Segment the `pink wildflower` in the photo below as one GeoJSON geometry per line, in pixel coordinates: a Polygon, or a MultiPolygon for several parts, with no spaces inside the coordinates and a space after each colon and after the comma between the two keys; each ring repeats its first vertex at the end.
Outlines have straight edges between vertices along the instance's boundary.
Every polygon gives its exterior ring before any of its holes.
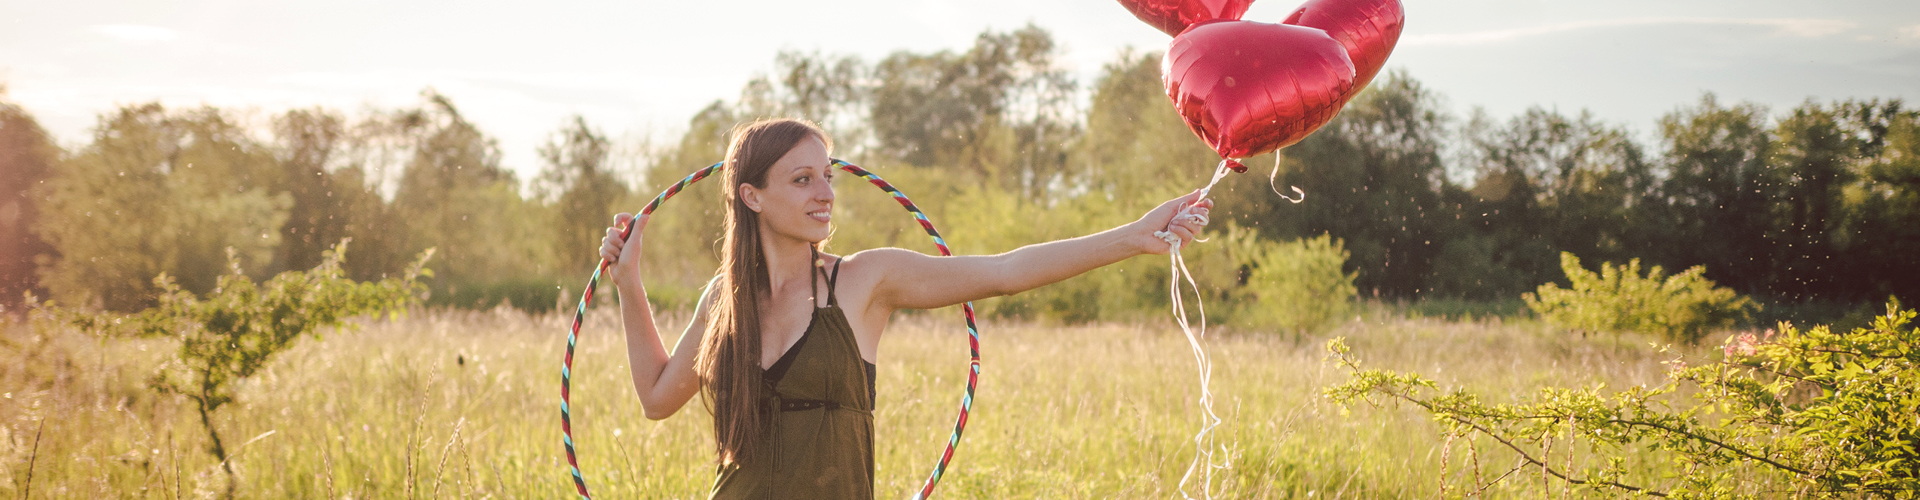
{"type": "Polygon", "coordinates": [[[1759,339],[1753,332],[1743,332],[1728,340],[1730,341],[1723,348],[1723,352],[1727,357],[1740,356],[1753,356],[1757,351],[1757,346],[1759,339]]]}

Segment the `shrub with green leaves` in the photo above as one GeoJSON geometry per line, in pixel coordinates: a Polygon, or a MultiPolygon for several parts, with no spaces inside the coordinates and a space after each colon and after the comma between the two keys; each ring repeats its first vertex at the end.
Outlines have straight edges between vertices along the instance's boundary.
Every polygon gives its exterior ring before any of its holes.
{"type": "Polygon", "coordinates": [[[1779,332],[1734,334],[1711,361],[1670,360],[1668,382],[1652,387],[1638,385],[1606,395],[1600,388],[1545,388],[1518,403],[1492,404],[1463,389],[1445,390],[1421,375],[1364,368],[1340,338],[1328,343],[1339,364],[1352,372],[1353,381],[1324,391],[1334,402],[1410,403],[1432,414],[1446,434],[1449,451],[1463,438],[1475,477],[1442,479],[1473,481],[1460,491],[1472,496],[1522,469],[1595,492],[1685,498],[1920,498],[1920,329],[1911,324],[1917,314],[1894,303],[1869,326],[1841,334],[1823,326],[1802,330],[1783,323],[1779,332]],[[1479,479],[1482,452],[1478,445],[1511,453],[1497,460],[1519,464],[1489,482],[1479,479]],[[1583,466],[1573,464],[1576,450],[1583,466]]]}
{"type": "Polygon", "coordinates": [[[1665,276],[1661,266],[1653,266],[1643,277],[1638,258],[1621,267],[1603,262],[1598,273],[1584,269],[1574,254],[1562,252],[1560,265],[1572,288],[1562,288],[1553,282],[1541,285],[1537,291],[1523,296],[1528,306],[1550,324],[1561,328],[1593,332],[1629,331],[1656,334],[1673,341],[1695,343],[1710,329],[1730,326],[1755,306],[1750,300],[1703,277],[1704,266],[1695,266],[1679,274],[1665,276]]]}
{"type": "Polygon", "coordinates": [[[376,282],[356,282],[344,276],[341,266],[346,246],[344,241],[325,254],[320,265],[309,271],[286,271],[258,285],[242,273],[237,258],[230,258],[229,273],[218,278],[218,285],[203,298],[181,288],[170,276],[162,274],[153,281],[161,292],[156,306],[129,316],[102,314],[76,317],[75,324],[85,329],[110,335],[171,338],[180,340],[178,355],[164,364],[148,383],[155,392],[184,396],[194,404],[210,440],[209,452],[225,466],[230,453],[214,425],[213,413],[235,400],[234,383],[252,376],[303,336],[316,335],[321,329],[343,326],[347,320],[363,315],[396,314],[417,300],[425,287],[415,279],[431,273],[423,267],[434,250],[423,252],[403,277],[392,277],[376,282]]]}
{"type": "Polygon", "coordinates": [[[1239,309],[1233,317],[1236,321],[1253,328],[1273,328],[1292,333],[1304,333],[1322,328],[1349,313],[1358,290],[1353,282],[1357,274],[1343,271],[1348,255],[1341,242],[1326,235],[1283,242],[1256,239],[1230,230],[1229,237],[1235,239],[1241,263],[1245,270],[1246,281],[1239,294],[1239,309]]]}

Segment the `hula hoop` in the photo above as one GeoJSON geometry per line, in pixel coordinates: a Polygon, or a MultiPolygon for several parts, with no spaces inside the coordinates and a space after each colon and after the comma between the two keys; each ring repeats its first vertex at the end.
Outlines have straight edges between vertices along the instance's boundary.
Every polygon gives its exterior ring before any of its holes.
{"type": "MultiPolygon", "coordinates": [[[[567,337],[567,346],[561,381],[561,420],[565,450],[573,481],[580,499],[588,500],[592,498],[578,464],[575,442],[572,435],[570,411],[570,381],[577,336],[583,322],[585,310],[591,302],[600,279],[609,262],[603,258],[591,276],[576,309],[567,337]]],[[[979,338],[973,305],[968,301],[962,309],[968,333],[970,352],[969,370],[966,387],[955,422],[945,449],[921,489],[913,498],[919,500],[930,498],[935,486],[943,476],[954,454],[968,420],[980,370],[979,338]]],[[[862,168],[838,159],[831,159],[831,165],[863,178],[889,194],[909,212],[930,237],[942,256],[952,255],[947,243],[924,212],[911,202],[905,194],[878,176],[862,168]]],[[[696,171],[667,188],[648,203],[639,215],[652,214],[664,200],[674,196],[689,184],[704,179],[723,167],[725,163],[716,163],[696,171]]],[[[629,237],[633,228],[630,223],[621,233],[622,240],[629,237]]]]}

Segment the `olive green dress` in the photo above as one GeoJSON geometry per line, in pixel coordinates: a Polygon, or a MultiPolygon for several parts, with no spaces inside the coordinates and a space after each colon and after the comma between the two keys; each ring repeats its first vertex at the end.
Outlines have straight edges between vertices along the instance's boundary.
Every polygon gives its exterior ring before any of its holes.
{"type": "Polygon", "coordinates": [[[761,403],[773,410],[766,443],[758,457],[720,466],[710,499],[873,499],[874,460],[872,443],[875,366],[863,359],[848,321],[832,295],[839,262],[827,280],[828,306],[814,308],[809,325],[801,337],[763,376],[771,395],[761,403]]]}

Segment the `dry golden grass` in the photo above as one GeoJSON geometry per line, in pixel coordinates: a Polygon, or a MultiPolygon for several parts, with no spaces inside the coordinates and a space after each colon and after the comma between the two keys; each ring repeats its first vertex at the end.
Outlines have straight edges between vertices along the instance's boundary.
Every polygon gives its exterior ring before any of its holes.
{"type": "MultiPolygon", "coordinates": [[[[235,451],[240,498],[551,498],[572,495],[558,427],[558,374],[565,333],[563,318],[529,316],[505,309],[485,312],[429,311],[300,342],[261,375],[242,384],[240,399],[215,422],[235,451]]],[[[1151,324],[1070,326],[995,323],[983,326],[983,374],[971,424],[938,495],[947,498],[1178,498],[1176,487],[1192,456],[1191,438],[1201,421],[1195,404],[1198,377],[1185,340],[1169,321],[1151,324]]],[[[174,346],[165,340],[100,339],[83,333],[10,324],[0,347],[0,496],[42,498],[200,498],[223,492],[227,478],[204,450],[206,439],[190,406],[145,390],[145,379],[174,346]]],[[[1217,329],[1207,344],[1215,356],[1217,409],[1227,423],[1216,432],[1235,458],[1215,489],[1219,498],[1429,498],[1438,493],[1443,445],[1427,415],[1404,409],[1357,407],[1346,413],[1318,395],[1347,377],[1324,360],[1323,337],[1295,338],[1217,329]]],[[[1372,312],[1325,334],[1347,336],[1357,355],[1378,367],[1415,371],[1504,400],[1545,385],[1657,384],[1664,380],[1663,357],[1639,342],[1560,335],[1530,321],[1443,321],[1372,312]]],[[[575,423],[583,470],[597,498],[697,498],[713,479],[707,414],[696,404],[663,422],[645,421],[632,394],[618,328],[607,308],[591,316],[575,363],[575,423]]],[[[900,317],[882,344],[877,421],[878,489],[882,498],[906,497],[920,486],[947,437],[965,375],[965,337],[955,313],[938,312],[900,317]]],[[[1539,478],[1510,478],[1487,492],[1493,497],[1541,495],[1539,478]]],[[[1483,443],[1478,450],[1488,479],[1512,465],[1483,443]]],[[[1455,443],[1448,475],[1464,475],[1464,443],[1455,443]]],[[[663,319],[676,333],[685,318],[663,319]]]]}

